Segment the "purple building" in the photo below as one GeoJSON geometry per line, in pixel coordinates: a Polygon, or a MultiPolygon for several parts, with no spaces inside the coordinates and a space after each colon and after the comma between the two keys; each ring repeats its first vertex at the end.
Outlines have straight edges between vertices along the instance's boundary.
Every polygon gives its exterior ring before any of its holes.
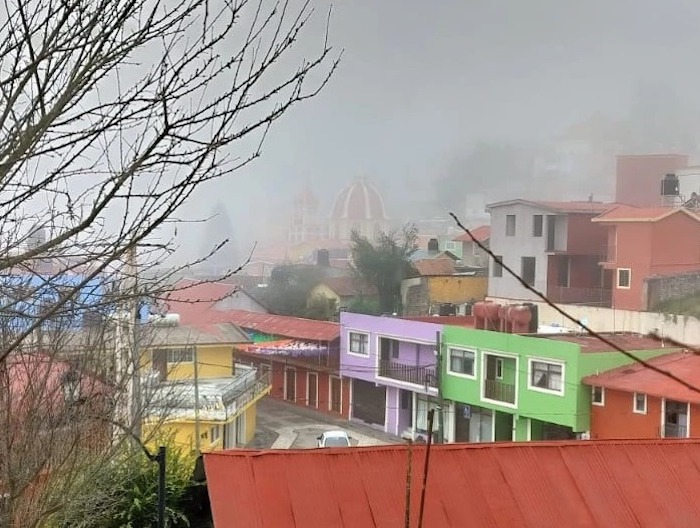
{"type": "MultiPolygon", "coordinates": [[[[350,419],[382,428],[387,433],[416,440],[427,439],[427,418],[429,410],[437,407],[438,379],[436,368],[436,342],[443,325],[407,320],[392,317],[376,316],[342,312],[340,319],[341,330],[340,343],[340,370],[342,378],[351,378],[350,419]]],[[[436,422],[433,430],[437,430],[436,422]]]]}

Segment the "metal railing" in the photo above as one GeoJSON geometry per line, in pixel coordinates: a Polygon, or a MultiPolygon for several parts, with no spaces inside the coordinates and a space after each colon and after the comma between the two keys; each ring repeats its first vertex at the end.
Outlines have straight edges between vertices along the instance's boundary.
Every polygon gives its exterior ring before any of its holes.
{"type": "Polygon", "coordinates": [[[508,384],[498,380],[492,380],[486,379],[484,382],[484,393],[483,397],[487,399],[514,404],[515,402],[515,386],[511,384],[508,384]]]}
{"type": "Polygon", "coordinates": [[[612,292],[610,289],[598,288],[585,288],[554,286],[547,287],[547,296],[552,302],[560,304],[579,304],[586,305],[607,307],[611,306],[612,298],[612,292]]]}
{"type": "Polygon", "coordinates": [[[381,360],[379,367],[379,376],[389,378],[419,385],[429,386],[429,387],[437,388],[437,378],[434,365],[424,366],[409,365],[389,360],[381,360]]]}

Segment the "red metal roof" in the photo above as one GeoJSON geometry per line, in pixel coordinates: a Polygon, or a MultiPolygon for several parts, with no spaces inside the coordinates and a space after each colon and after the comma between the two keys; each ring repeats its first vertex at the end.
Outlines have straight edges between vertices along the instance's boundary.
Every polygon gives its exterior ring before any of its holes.
{"type": "MultiPolygon", "coordinates": [[[[658,339],[640,334],[632,333],[611,333],[601,332],[597,335],[601,335],[611,342],[627,351],[646,350],[655,350],[663,348],[662,344],[658,339]]],[[[596,353],[597,352],[610,352],[616,349],[592,335],[584,334],[562,333],[555,334],[540,334],[535,337],[539,337],[561,341],[566,341],[580,345],[582,352],[596,353]]],[[[677,350],[677,348],[670,348],[669,351],[677,350]]]]}
{"type": "MultiPolygon", "coordinates": [[[[470,232],[476,240],[482,243],[490,239],[490,225],[482,225],[470,230],[470,232]]],[[[469,242],[473,241],[469,234],[465,232],[459,236],[453,239],[454,241],[469,242]]]]}
{"type": "Polygon", "coordinates": [[[175,284],[172,290],[168,294],[166,301],[169,313],[176,313],[180,315],[180,319],[183,324],[221,322],[208,316],[209,310],[213,309],[214,305],[219,301],[234,293],[238,287],[234,284],[215,282],[204,282],[192,279],[182,279],[175,284]]]}
{"type": "Polygon", "coordinates": [[[684,213],[695,220],[700,221],[700,217],[696,214],[684,208],[662,207],[636,207],[625,205],[620,205],[593,219],[594,222],[655,222],[677,213],[684,213]]]}
{"type": "Polygon", "coordinates": [[[310,341],[331,341],[338,338],[340,334],[339,323],[270,314],[266,314],[239,310],[228,310],[217,312],[223,320],[234,323],[242,328],[270,335],[310,341]]]}
{"type": "MultiPolygon", "coordinates": [[[[424,527],[606,527],[696,527],[700,518],[700,440],[662,440],[547,442],[435,445],[431,454],[425,501],[424,527]]],[[[237,450],[204,454],[209,496],[215,526],[256,528],[335,527],[370,527],[393,528],[404,525],[408,447],[404,445],[375,447],[259,451],[237,450]]],[[[417,526],[425,447],[413,447],[411,495],[411,526],[417,526]]]]}
{"type": "MultiPolygon", "coordinates": [[[[589,385],[593,385],[626,392],[636,392],[685,402],[700,403],[700,393],[690,389],[670,378],[647,368],[639,364],[633,364],[610,370],[600,374],[586,377],[583,382],[589,385]]],[[[699,388],[700,388],[700,355],[682,351],[668,354],[649,360],[650,363],[699,388]]]]}

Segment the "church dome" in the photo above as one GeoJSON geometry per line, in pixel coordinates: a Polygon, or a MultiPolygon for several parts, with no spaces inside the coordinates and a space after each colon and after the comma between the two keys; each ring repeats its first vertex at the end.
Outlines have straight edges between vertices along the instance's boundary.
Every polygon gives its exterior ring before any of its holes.
{"type": "Polygon", "coordinates": [[[332,220],[344,220],[355,221],[372,220],[383,221],[387,219],[384,202],[380,194],[375,187],[363,180],[355,182],[341,191],[336,198],[333,207],[331,217],[332,220]]]}

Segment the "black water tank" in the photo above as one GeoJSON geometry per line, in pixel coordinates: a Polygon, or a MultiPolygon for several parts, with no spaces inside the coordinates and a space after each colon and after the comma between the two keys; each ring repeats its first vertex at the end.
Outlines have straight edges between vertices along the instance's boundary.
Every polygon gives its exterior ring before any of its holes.
{"type": "Polygon", "coordinates": [[[431,238],[430,240],[429,238],[427,249],[431,252],[435,252],[439,251],[439,243],[437,238],[431,238]]]}
{"type": "Polygon", "coordinates": [[[319,249],[317,252],[317,265],[323,267],[329,267],[330,265],[329,255],[329,251],[326,249],[319,249]]]}
{"type": "Polygon", "coordinates": [[[662,180],[661,185],[661,196],[679,196],[679,181],[678,177],[674,174],[666,174],[662,180]]]}

